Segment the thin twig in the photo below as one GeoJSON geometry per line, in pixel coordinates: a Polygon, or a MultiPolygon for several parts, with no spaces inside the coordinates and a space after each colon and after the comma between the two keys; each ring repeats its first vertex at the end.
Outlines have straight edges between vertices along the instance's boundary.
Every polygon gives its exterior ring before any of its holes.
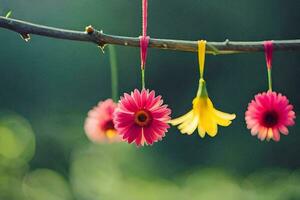
{"type": "MultiPolygon", "coordinates": [[[[5,17],[0,16],[0,27],[14,31],[20,34],[25,39],[30,39],[30,34],[62,39],[80,41],[91,42],[103,47],[107,44],[121,45],[126,46],[139,47],[139,37],[130,37],[110,35],[106,34],[91,27],[87,27],[86,31],[76,31],[63,29],[40,25],[5,17]]],[[[216,55],[219,54],[225,54],[255,52],[259,52],[264,51],[263,41],[255,41],[251,42],[247,41],[231,41],[227,40],[223,42],[207,42],[207,53],[216,55]]],[[[151,38],[148,47],[161,49],[183,51],[195,52],[198,50],[197,41],[176,40],[164,39],[157,39],[151,38]]],[[[296,39],[294,40],[274,40],[274,51],[296,51],[300,50],[300,39],[296,39]]]]}

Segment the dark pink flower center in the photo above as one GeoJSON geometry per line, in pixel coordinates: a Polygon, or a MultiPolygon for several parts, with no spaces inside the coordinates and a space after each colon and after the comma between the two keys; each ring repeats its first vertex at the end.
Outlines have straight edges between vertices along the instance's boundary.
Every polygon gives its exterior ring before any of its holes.
{"type": "Polygon", "coordinates": [[[145,110],[141,110],[137,111],[134,115],[134,117],[135,123],[139,126],[147,126],[151,123],[152,119],[151,113],[149,111],[145,110]]]}
{"type": "Polygon", "coordinates": [[[273,110],[269,111],[268,111],[264,113],[263,118],[263,122],[264,126],[268,127],[269,128],[273,127],[278,124],[279,118],[279,116],[277,112],[273,110]]]}
{"type": "Polygon", "coordinates": [[[110,120],[106,122],[104,126],[104,129],[105,131],[110,130],[114,130],[115,129],[114,126],[113,120],[110,120]]]}

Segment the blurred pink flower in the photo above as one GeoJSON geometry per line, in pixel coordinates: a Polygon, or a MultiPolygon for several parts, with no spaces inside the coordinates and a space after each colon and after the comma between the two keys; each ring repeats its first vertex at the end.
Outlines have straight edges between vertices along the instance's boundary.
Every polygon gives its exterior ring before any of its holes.
{"type": "Polygon", "coordinates": [[[248,129],[251,129],[252,136],[257,135],[260,140],[268,139],[267,140],[273,139],[275,141],[280,141],[280,132],[285,135],[288,135],[288,131],[287,126],[292,126],[295,124],[294,120],[296,116],[293,110],[293,106],[289,104],[287,97],[280,94],[275,93],[277,92],[267,91],[269,92],[260,93],[255,96],[255,100],[252,100],[250,104],[249,102],[248,109],[245,114],[245,118],[248,129]]]}
{"type": "Polygon", "coordinates": [[[123,139],[129,143],[135,142],[137,146],[140,146],[146,144],[152,145],[155,142],[162,140],[169,127],[168,122],[170,119],[171,110],[166,106],[168,105],[163,105],[163,101],[160,96],[155,97],[155,93],[153,90],[150,92],[144,89],[140,92],[136,89],[130,95],[126,93],[124,95],[121,99],[117,108],[114,114],[114,120],[115,126],[118,132],[122,135],[123,139]]]}
{"type": "Polygon", "coordinates": [[[117,132],[114,126],[113,119],[113,113],[117,106],[116,102],[115,104],[112,99],[106,99],[108,100],[98,102],[98,105],[88,112],[88,116],[86,119],[84,127],[86,133],[88,137],[91,141],[99,143],[106,142],[115,142],[120,141],[120,137],[117,132]]]}

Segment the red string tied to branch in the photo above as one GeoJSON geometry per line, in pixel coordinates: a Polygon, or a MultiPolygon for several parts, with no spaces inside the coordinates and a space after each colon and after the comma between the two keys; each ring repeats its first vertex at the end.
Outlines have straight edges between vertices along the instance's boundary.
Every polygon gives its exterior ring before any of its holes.
{"type": "Polygon", "coordinates": [[[150,37],[148,36],[140,36],[140,47],[141,63],[141,69],[145,69],[145,67],[147,56],[147,51],[149,43],[150,37]]]}
{"type": "Polygon", "coordinates": [[[264,43],[265,53],[267,68],[270,69],[272,68],[272,64],[273,48],[273,41],[265,41],[264,43]]]}
{"type": "Polygon", "coordinates": [[[147,36],[147,27],[148,9],[148,0],[142,0],[142,36],[140,36],[140,46],[141,64],[141,69],[144,70],[145,68],[146,61],[147,57],[147,51],[149,44],[150,38],[151,37],[147,36]]]}

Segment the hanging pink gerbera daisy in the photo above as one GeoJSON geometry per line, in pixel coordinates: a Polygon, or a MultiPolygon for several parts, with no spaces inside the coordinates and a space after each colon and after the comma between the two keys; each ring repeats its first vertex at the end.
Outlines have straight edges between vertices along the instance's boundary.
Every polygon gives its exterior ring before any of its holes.
{"type": "Polygon", "coordinates": [[[151,145],[164,137],[166,132],[169,127],[168,123],[167,123],[170,119],[171,110],[166,105],[162,105],[163,101],[160,96],[155,97],[155,93],[153,90],[150,92],[144,89],[140,92],[136,89],[130,95],[125,93],[121,99],[119,105],[114,114],[114,122],[118,133],[122,135],[123,139],[129,143],[135,142],[138,147],[146,143],[151,145]]]}
{"type": "Polygon", "coordinates": [[[280,141],[280,132],[285,135],[288,135],[288,131],[287,126],[290,126],[294,125],[295,113],[293,110],[293,106],[289,104],[287,97],[281,94],[277,94],[276,92],[269,91],[255,95],[255,100],[251,101],[248,106],[248,110],[246,111],[245,118],[247,124],[247,128],[251,130],[251,135],[257,135],[260,140],[268,139],[267,140],[273,139],[275,141],[280,141]]]}
{"type": "Polygon", "coordinates": [[[91,141],[100,143],[103,142],[111,142],[120,141],[120,137],[117,133],[116,129],[114,128],[113,117],[113,113],[117,106],[116,102],[115,104],[112,99],[107,99],[107,100],[99,102],[98,105],[91,110],[89,111],[87,119],[86,119],[84,128],[86,133],[88,137],[91,141]]]}

